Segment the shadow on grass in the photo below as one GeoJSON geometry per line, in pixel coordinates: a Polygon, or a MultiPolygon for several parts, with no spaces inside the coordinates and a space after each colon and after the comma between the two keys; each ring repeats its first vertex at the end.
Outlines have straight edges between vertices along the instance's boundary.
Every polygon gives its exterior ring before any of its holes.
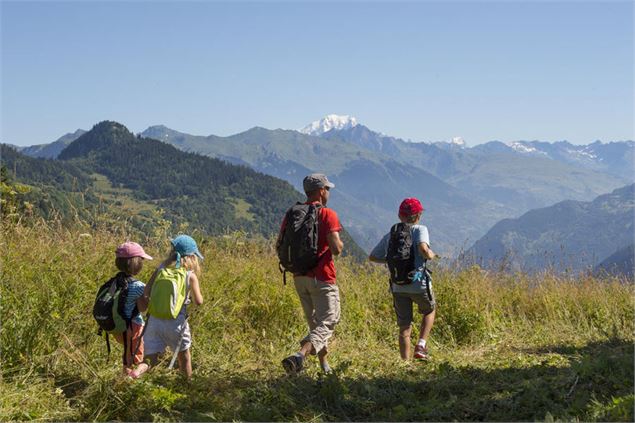
{"type": "Polygon", "coordinates": [[[633,343],[616,340],[590,344],[583,347],[555,346],[538,350],[526,350],[488,368],[468,366],[456,366],[448,362],[431,362],[394,371],[394,377],[357,377],[345,364],[338,367],[335,373],[322,378],[255,375],[247,378],[244,373],[233,375],[210,374],[197,376],[187,389],[173,387],[187,397],[175,405],[171,418],[194,421],[215,420],[275,421],[309,420],[366,421],[475,421],[527,421],[556,419],[605,420],[633,421],[633,343]]]}

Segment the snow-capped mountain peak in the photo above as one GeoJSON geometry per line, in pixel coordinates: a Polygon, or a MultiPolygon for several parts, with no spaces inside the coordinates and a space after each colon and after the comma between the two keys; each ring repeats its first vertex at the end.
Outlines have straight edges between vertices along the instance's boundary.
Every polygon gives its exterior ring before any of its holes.
{"type": "Polygon", "coordinates": [[[466,144],[463,138],[456,136],[458,137],[453,137],[451,141],[451,144],[461,147],[466,147],[466,144]]]}
{"type": "Polygon", "coordinates": [[[330,114],[318,121],[315,121],[301,129],[298,131],[306,134],[318,136],[324,134],[324,133],[334,129],[340,130],[355,127],[358,123],[355,117],[347,115],[342,115],[330,114]]]}
{"type": "Polygon", "coordinates": [[[539,152],[536,148],[531,146],[532,145],[525,145],[524,143],[520,142],[511,142],[509,145],[512,149],[520,153],[539,153],[546,154],[543,152],[539,152]]]}

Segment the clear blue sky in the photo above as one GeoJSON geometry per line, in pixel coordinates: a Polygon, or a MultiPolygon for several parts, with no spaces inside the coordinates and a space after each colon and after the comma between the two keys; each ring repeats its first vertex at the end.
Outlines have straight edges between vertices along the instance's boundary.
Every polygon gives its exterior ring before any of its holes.
{"type": "Polygon", "coordinates": [[[574,2],[337,2],[315,3],[262,2],[252,3],[192,2],[1,2],[2,10],[2,105],[0,142],[27,145],[48,142],[78,128],[88,129],[100,120],[117,120],[136,133],[155,123],[198,135],[228,135],[256,127],[297,129],[330,113],[349,114],[373,130],[417,141],[442,141],[460,135],[471,145],[493,140],[568,140],[574,143],[633,139],[633,5],[632,1],[574,2]]]}

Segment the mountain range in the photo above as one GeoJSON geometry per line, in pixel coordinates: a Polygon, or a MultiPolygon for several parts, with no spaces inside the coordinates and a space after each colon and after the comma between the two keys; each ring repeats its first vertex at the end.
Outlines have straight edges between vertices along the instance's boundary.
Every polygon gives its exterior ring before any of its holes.
{"type": "MultiPolygon", "coordinates": [[[[469,148],[458,136],[450,142],[423,143],[407,141],[373,131],[349,116],[330,115],[299,130],[268,129],[257,127],[228,137],[191,135],[159,125],[147,128],[140,136],[159,140],[183,150],[217,158],[233,164],[248,166],[258,171],[287,181],[301,192],[302,177],[316,171],[327,173],[337,186],[333,191],[330,206],[337,210],[344,224],[358,243],[368,251],[395,221],[399,203],[404,197],[415,196],[421,199],[426,209],[423,220],[430,230],[433,247],[445,255],[456,254],[473,244],[501,219],[518,217],[532,209],[546,207],[563,200],[587,201],[633,181],[633,141],[594,143],[587,146],[574,146],[566,142],[548,143],[533,141],[520,141],[508,144],[495,141],[469,148]]],[[[38,145],[38,151],[54,151],[38,145]]],[[[27,154],[35,155],[31,150],[21,149],[27,154]]]]}
{"type": "MultiPolygon", "coordinates": [[[[359,244],[368,251],[396,219],[396,210],[401,199],[408,196],[418,196],[427,210],[423,218],[430,228],[434,245],[445,254],[454,254],[475,242],[494,224],[503,218],[516,217],[531,209],[547,206],[564,199],[587,200],[628,183],[630,179],[594,168],[551,158],[545,155],[524,154],[500,142],[469,148],[459,139],[451,143],[413,143],[373,131],[349,117],[327,117],[298,131],[277,129],[273,130],[257,127],[229,137],[197,136],[172,130],[164,126],[153,126],[142,132],[143,136],[162,140],[184,150],[212,156],[234,163],[247,165],[257,170],[286,180],[300,190],[303,175],[316,171],[327,173],[337,185],[332,196],[332,206],[337,209],[359,244]]],[[[597,156],[608,163],[623,161],[627,163],[634,146],[632,142],[618,143],[622,151],[620,158],[597,156]]]]}

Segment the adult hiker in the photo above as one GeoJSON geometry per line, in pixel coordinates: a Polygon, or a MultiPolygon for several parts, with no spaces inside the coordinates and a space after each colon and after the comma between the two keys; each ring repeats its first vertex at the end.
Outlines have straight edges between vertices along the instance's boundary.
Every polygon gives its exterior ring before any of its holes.
{"type": "Polygon", "coordinates": [[[317,354],[322,371],[326,373],[331,371],[326,357],[328,353],[327,345],[340,318],[340,301],[333,256],[342,253],[343,243],[339,235],[342,228],[335,211],[326,207],[330,194],[330,190],[336,186],[323,174],[314,173],[305,177],[303,181],[303,187],[307,197],[306,202],[294,205],[287,212],[283,221],[276,245],[281,267],[293,274],[294,285],[298,295],[309,327],[309,333],[300,342],[300,348],[296,353],[285,358],[282,362],[283,367],[288,374],[295,374],[303,370],[306,357],[310,354],[317,354]]]}
{"type": "Polygon", "coordinates": [[[420,201],[415,198],[407,198],[400,205],[398,215],[400,223],[393,225],[389,233],[385,235],[372,251],[369,257],[370,261],[378,263],[387,263],[390,273],[390,288],[393,298],[393,303],[399,329],[399,343],[401,358],[406,361],[410,356],[410,346],[411,330],[413,319],[413,303],[417,304],[419,312],[423,315],[419,337],[414,353],[414,359],[425,360],[429,359],[427,341],[434,322],[436,311],[436,303],[432,287],[432,282],[426,266],[427,260],[434,259],[437,255],[431,250],[427,226],[419,224],[424,209],[420,201]]]}

